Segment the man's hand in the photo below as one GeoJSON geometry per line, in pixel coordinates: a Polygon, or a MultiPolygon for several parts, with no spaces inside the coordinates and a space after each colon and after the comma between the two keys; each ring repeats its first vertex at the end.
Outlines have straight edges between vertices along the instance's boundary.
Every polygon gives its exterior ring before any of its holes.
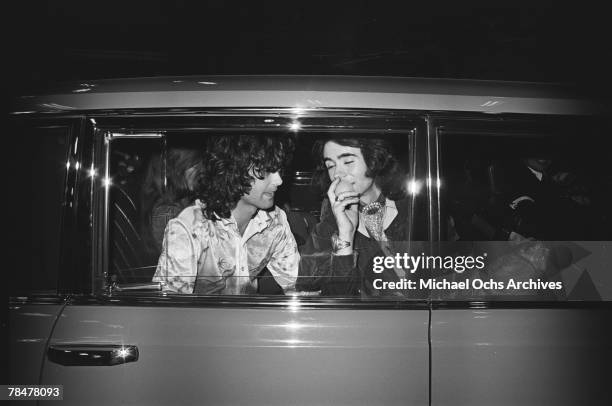
{"type": "Polygon", "coordinates": [[[342,182],[338,176],[331,184],[327,192],[327,195],[330,201],[332,210],[338,227],[338,235],[340,239],[347,241],[353,242],[355,233],[357,229],[359,219],[358,210],[359,194],[356,192],[343,187],[337,187],[342,182]]]}

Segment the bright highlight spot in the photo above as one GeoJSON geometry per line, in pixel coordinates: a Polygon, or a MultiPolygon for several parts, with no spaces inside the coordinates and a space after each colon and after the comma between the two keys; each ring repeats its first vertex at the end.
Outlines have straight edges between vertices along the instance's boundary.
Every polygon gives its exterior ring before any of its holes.
{"type": "Polygon", "coordinates": [[[440,188],[441,186],[441,180],[438,178],[427,178],[427,183],[428,187],[430,187],[435,186],[433,187],[440,188]]]}
{"type": "Polygon", "coordinates": [[[88,171],[88,176],[92,178],[95,178],[97,175],[97,170],[95,169],[93,163],[88,171]]]}
{"type": "Polygon", "coordinates": [[[304,108],[300,107],[295,107],[291,109],[291,112],[297,116],[299,116],[303,114],[304,112],[304,108]]]}
{"type": "Polygon", "coordinates": [[[413,179],[408,181],[407,187],[408,193],[412,195],[416,195],[419,194],[422,188],[423,184],[423,182],[416,180],[413,179]]]}
{"type": "Polygon", "coordinates": [[[298,330],[304,327],[305,326],[297,322],[291,322],[284,325],[284,327],[288,329],[293,331],[298,330]]]}
{"type": "Polygon", "coordinates": [[[292,312],[296,312],[299,311],[301,304],[299,300],[298,296],[292,296],[288,306],[290,311],[292,312]]]}

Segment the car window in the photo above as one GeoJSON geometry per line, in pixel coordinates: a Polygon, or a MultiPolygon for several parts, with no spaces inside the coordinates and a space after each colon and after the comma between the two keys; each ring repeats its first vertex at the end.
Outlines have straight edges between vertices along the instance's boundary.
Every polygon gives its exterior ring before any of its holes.
{"type": "MultiPolygon", "coordinates": [[[[231,295],[294,295],[368,297],[382,294],[372,286],[374,257],[406,249],[408,242],[427,239],[423,215],[413,222],[415,210],[424,210],[410,187],[412,178],[411,153],[415,130],[408,126],[402,131],[312,131],[295,129],[262,131],[161,129],[109,136],[108,282],[120,288],[137,290],[157,282],[166,294],[231,295]],[[352,255],[335,255],[332,239],[339,231],[328,194],[331,178],[337,177],[342,184],[338,189],[354,196],[368,196],[382,209],[377,219],[372,216],[371,225],[356,227],[352,255]],[[253,210],[243,230],[232,211],[239,204],[253,210]],[[386,231],[383,244],[371,235],[373,227],[386,231]]],[[[366,205],[353,204],[356,216],[366,205]]]]}
{"type": "Polygon", "coordinates": [[[449,251],[455,251],[455,255],[480,256],[484,266],[461,273],[451,271],[447,274],[455,280],[492,281],[486,286],[468,287],[438,292],[440,297],[461,299],[474,298],[548,300],[610,300],[612,296],[612,282],[604,265],[610,261],[611,235],[612,179],[606,150],[601,148],[604,130],[594,126],[555,128],[538,127],[525,132],[526,125],[480,128],[473,124],[454,124],[438,128],[441,156],[441,174],[444,220],[443,230],[449,251]]]}

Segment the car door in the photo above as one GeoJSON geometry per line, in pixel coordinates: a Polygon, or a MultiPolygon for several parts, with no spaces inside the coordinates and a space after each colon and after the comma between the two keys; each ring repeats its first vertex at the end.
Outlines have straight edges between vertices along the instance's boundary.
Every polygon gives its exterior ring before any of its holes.
{"type": "Polygon", "coordinates": [[[428,404],[428,345],[427,330],[429,315],[426,303],[411,303],[400,309],[305,300],[299,298],[268,302],[264,299],[249,301],[174,300],[170,298],[140,297],[138,299],[114,298],[99,301],[75,300],[64,309],[49,344],[49,356],[45,362],[42,383],[63,383],[64,402],[71,404],[93,403],[98,404],[257,404],[264,405],[279,404],[428,404]],[[97,365],[94,356],[119,348],[137,351],[137,360],[116,365],[97,365]],[[54,351],[70,357],[51,356],[54,351]]]}
{"type": "Polygon", "coordinates": [[[504,119],[472,116],[461,119],[440,118],[431,122],[432,145],[437,145],[438,168],[444,187],[439,189],[443,220],[452,218],[453,228],[439,226],[441,245],[452,251],[462,244],[486,257],[483,270],[459,274],[452,272],[446,277],[457,280],[493,282],[497,284],[486,288],[478,282],[469,289],[437,293],[432,298],[431,338],[431,405],[576,405],[583,404],[602,405],[611,403],[608,387],[610,380],[609,364],[612,359],[612,312],[610,305],[612,286],[609,269],[612,262],[609,205],[612,191],[605,153],[598,151],[607,126],[593,117],[516,117],[504,119]],[[554,179],[550,189],[556,201],[535,189],[541,180],[529,162],[530,157],[541,158],[550,166],[544,170],[554,179]],[[518,290],[510,284],[526,283],[518,290]],[[539,211],[538,204],[545,204],[545,212],[539,211]],[[550,215],[555,222],[541,220],[550,215]]]}
{"type": "MultiPolygon", "coordinates": [[[[309,291],[285,296],[217,296],[161,294],[150,280],[157,258],[144,263],[137,262],[146,257],[134,216],[129,211],[140,207],[129,190],[140,182],[138,164],[149,151],[158,151],[163,158],[167,147],[193,136],[203,138],[216,121],[210,119],[195,132],[193,121],[186,127],[146,123],[139,131],[140,122],[129,121],[130,133],[121,130],[122,123],[114,122],[111,130],[103,128],[104,119],[96,118],[96,171],[101,176],[91,178],[92,199],[94,268],[90,282],[94,287],[91,293],[71,296],[58,319],[49,342],[41,382],[64,384],[63,397],[67,404],[247,404],[251,405],[322,404],[429,404],[428,346],[429,308],[427,300],[384,300],[356,297],[321,297],[309,291]]],[[[300,119],[322,132],[335,123],[332,116],[320,121],[300,119]]],[[[256,120],[251,117],[240,121],[223,120],[223,129],[242,128],[256,120]]],[[[300,184],[296,183],[293,215],[303,211],[300,184]]],[[[257,116],[257,123],[268,123],[272,130],[283,118],[275,115],[270,117],[257,116]]],[[[310,162],[306,146],[296,146],[299,162],[310,162]]],[[[400,135],[406,146],[417,133],[412,126],[400,135]]],[[[361,126],[372,132],[372,120],[367,126],[353,117],[352,134],[361,126]]],[[[287,117],[286,124],[295,124],[295,117],[287,117]]],[[[315,214],[320,207],[320,201],[310,210],[315,214]]],[[[304,132],[302,140],[308,140],[312,133],[304,132]]],[[[299,168],[302,175],[312,168],[299,168]]],[[[386,119],[384,129],[393,125],[386,119]]]]}

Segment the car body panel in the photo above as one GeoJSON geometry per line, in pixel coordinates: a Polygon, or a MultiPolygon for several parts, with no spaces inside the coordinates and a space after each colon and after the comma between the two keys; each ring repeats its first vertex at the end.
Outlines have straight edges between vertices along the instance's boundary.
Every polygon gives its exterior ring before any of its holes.
{"type": "Polygon", "coordinates": [[[610,400],[609,383],[609,370],[612,359],[612,309],[538,309],[516,308],[512,309],[438,309],[432,311],[431,338],[431,375],[432,405],[552,405],[605,404],[610,400]]]}
{"type": "MultiPolygon", "coordinates": [[[[55,323],[64,305],[56,303],[50,303],[46,304],[41,301],[28,303],[27,298],[22,301],[14,301],[10,304],[9,319],[9,364],[16,367],[11,369],[10,383],[19,384],[38,384],[40,377],[40,371],[46,354],[47,342],[52,332],[55,323]]],[[[61,300],[55,300],[51,302],[61,302],[61,300]]]]}
{"type": "Polygon", "coordinates": [[[50,345],[67,344],[112,344],[137,345],[139,353],[139,361],[115,366],[63,366],[47,361],[44,370],[43,383],[61,382],[64,386],[64,402],[70,404],[138,404],[188,404],[311,405],[405,404],[426,405],[428,401],[428,310],[370,310],[209,308],[90,306],[67,306],[53,334],[50,345]]]}

